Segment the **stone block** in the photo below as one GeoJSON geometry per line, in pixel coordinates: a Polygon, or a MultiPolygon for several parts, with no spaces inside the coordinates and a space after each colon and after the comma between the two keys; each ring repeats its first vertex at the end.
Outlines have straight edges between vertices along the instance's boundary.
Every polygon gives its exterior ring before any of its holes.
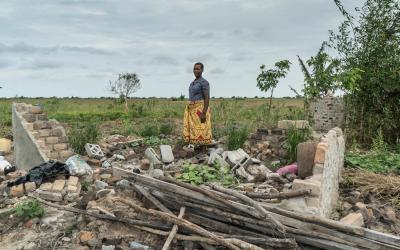
{"type": "Polygon", "coordinates": [[[31,123],[35,122],[36,120],[36,115],[27,113],[23,114],[22,115],[22,116],[25,120],[26,122],[31,123]]]}
{"type": "Polygon", "coordinates": [[[340,220],[341,223],[348,225],[362,227],[364,225],[364,221],[363,217],[361,213],[351,213],[349,214],[340,220]]]}
{"type": "Polygon", "coordinates": [[[99,145],[97,144],[92,144],[86,143],[85,146],[86,153],[87,153],[89,157],[98,159],[102,159],[104,156],[104,154],[101,149],[99,145]]]}
{"type": "Polygon", "coordinates": [[[169,164],[167,163],[172,163],[174,160],[174,156],[172,151],[172,147],[169,145],[160,145],[161,157],[161,158],[163,162],[169,164]]]}
{"type": "Polygon", "coordinates": [[[23,184],[19,184],[19,185],[11,187],[10,192],[10,196],[13,197],[22,197],[24,194],[24,188],[23,184]]]}
{"type": "Polygon", "coordinates": [[[324,166],[324,164],[318,163],[317,162],[314,166],[313,171],[313,175],[323,174],[324,166]]]}
{"type": "Polygon", "coordinates": [[[322,165],[325,161],[325,156],[326,152],[328,149],[328,144],[321,142],[322,143],[318,143],[316,150],[314,161],[314,163],[322,163],[322,165]]]}
{"type": "Polygon", "coordinates": [[[321,193],[321,182],[320,182],[313,180],[308,179],[308,180],[295,179],[293,182],[292,190],[297,190],[302,189],[311,190],[311,195],[319,197],[321,193]]]}
{"type": "Polygon", "coordinates": [[[57,128],[52,128],[51,131],[51,136],[58,137],[66,136],[65,135],[65,130],[61,127],[55,127],[57,128]]]}
{"type": "Polygon", "coordinates": [[[58,202],[63,200],[63,195],[60,193],[51,192],[47,191],[44,191],[40,189],[36,190],[36,191],[40,198],[44,199],[45,200],[53,201],[58,202]]]}
{"type": "Polygon", "coordinates": [[[46,183],[42,183],[40,186],[40,190],[47,191],[51,191],[52,189],[53,183],[48,182],[46,183]]]}
{"type": "Polygon", "coordinates": [[[47,137],[45,141],[46,141],[47,144],[55,144],[59,142],[59,138],[57,137],[47,137]]]}
{"type": "Polygon", "coordinates": [[[33,131],[34,129],[33,123],[32,122],[29,122],[25,123],[25,126],[28,131],[33,131]]]}
{"type": "Polygon", "coordinates": [[[28,182],[24,184],[25,190],[25,192],[29,193],[35,191],[36,189],[36,184],[33,182],[28,182]]]}
{"type": "Polygon", "coordinates": [[[313,173],[314,161],[317,144],[316,142],[304,142],[297,145],[297,156],[298,176],[301,178],[305,178],[311,176],[313,173]]]}
{"type": "Polygon", "coordinates": [[[40,139],[39,139],[35,142],[40,146],[38,147],[45,148],[46,146],[46,144],[44,140],[40,139]]]}
{"type": "Polygon", "coordinates": [[[68,144],[64,143],[58,143],[53,145],[53,149],[57,151],[64,150],[68,148],[68,144]]]}
{"type": "Polygon", "coordinates": [[[40,138],[41,137],[49,137],[50,135],[51,130],[49,129],[40,129],[42,130],[38,130],[40,138]]]}
{"type": "Polygon", "coordinates": [[[47,121],[35,121],[33,125],[34,126],[34,130],[39,130],[49,128],[47,121]]]}
{"type": "Polygon", "coordinates": [[[36,120],[47,121],[48,119],[47,115],[45,114],[37,114],[36,116],[36,120]]]}
{"type": "Polygon", "coordinates": [[[65,184],[65,180],[58,180],[54,181],[51,191],[54,192],[62,192],[64,188],[65,184]]]}
{"type": "Polygon", "coordinates": [[[54,152],[54,151],[50,153],[48,157],[51,159],[55,160],[59,159],[59,153],[58,152],[54,152]]]}
{"type": "Polygon", "coordinates": [[[72,186],[78,186],[79,180],[79,178],[75,176],[70,176],[67,182],[67,185],[72,186]]]}
{"type": "Polygon", "coordinates": [[[42,114],[43,112],[43,110],[41,106],[35,105],[30,107],[29,108],[29,113],[34,114],[42,114]]]}
{"type": "Polygon", "coordinates": [[[75,153],[69,150],[62,150],[64,151],[60,151],[59,154],[60,158],[62,159],[66,159],[74,155],[75,153]]]}

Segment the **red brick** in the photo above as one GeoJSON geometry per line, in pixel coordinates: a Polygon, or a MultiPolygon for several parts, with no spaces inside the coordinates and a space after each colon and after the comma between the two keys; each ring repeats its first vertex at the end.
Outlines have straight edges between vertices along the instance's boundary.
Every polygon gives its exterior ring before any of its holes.
{"type": "Polygon", "coordinates": [[[13,197],[20,197],[24,195],[24,188],[23,184],[18,184],[20,185],[14,186],[10,189],[10,195],[13,197]]]}
{"type": "Polygon", "coordinates": [[[317,146],[316,152],[315,154],[314,163],[324,163],[325,159],[325,154],[328,148],[328,145],[325,143],[319,143],[317,146]]]}
{"type": "Polygon", "coordinates": [[[39,114],[43,113],[43,109],[39,106],[33,106],[29,107],[29,113],[34,114],[39,114]]]}

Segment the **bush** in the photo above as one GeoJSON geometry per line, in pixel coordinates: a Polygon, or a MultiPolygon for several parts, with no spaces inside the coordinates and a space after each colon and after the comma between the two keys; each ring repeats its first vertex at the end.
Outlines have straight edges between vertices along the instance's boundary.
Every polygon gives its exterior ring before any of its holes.
{"type": "Polygon", "coordinates": [[[144,137],[148,137],[157,136],[159,135],[159,130],[157,126],[155,125],[145,125],[145,127],[140,131],[140,135],[144,137]]]}
{"type": "Polygon", "coordinates": [[[172,134],[173,130],[173,129],[172,125],[167,123],[164,123],[160,125],[159,131],[161,134],[168,135],[172,134]]]}
{"type": "Polygon", "coordinates": [[[242,147],[248,137],[249,131],[247,127],[243,127],[239,128],[235,126],[231,126],[230,128],[229,126],[228,132],[227,145],[229,150],[236,150],[242,147]]]}
{"type": "Polygon", "coordinates": [[[85,153],[85,149],[84,147],[86,143],[97,143],[100,136],[100,132],[97,123],[84,123],[82,124],[77,124],[73,126],[70,130],[68,134],[69,139],[69,143],[76,153],[83,154],[85,153]]]}
{"type": "Polygon", "coordinates": [[[287,153],[287,157],[290,163],[295,162],[297,159],[297,145],[302,142],[304,142],[311,138],[311,132],[308,128],[304,129],[297,129],[293,126],[288,129],[287,133],[287,137],[285,142],[285,146],[288,152],[287,153]]]}
{"type": "Polygon", "coordinates": [[[23,201],[17,204],[17,205],[14,209],[14,211],[15,215],[24,220],[33,219],[31,218],[41,217],[43,216],[45,211],[41,204],[36,200],[34,200],[30,199],[30,200],[23,201]]]}

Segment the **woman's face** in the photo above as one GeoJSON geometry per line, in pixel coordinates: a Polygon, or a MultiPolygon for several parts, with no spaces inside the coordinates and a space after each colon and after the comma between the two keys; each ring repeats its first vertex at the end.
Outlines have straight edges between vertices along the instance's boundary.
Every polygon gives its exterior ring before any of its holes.
{"type": "Polygon", "coordinates": [[[196,78],[201,77],[203,71],[201,67],[201,65],[194,65],[193,72],[196,78]]]}

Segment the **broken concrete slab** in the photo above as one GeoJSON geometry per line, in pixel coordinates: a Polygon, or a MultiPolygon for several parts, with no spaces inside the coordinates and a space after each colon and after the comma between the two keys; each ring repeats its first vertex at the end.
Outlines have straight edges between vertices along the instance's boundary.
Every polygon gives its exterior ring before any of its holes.
{"type": "Polygon", "coordinates": [[[36,192],[39,196],[39,198],[41,198],[45,200],[53,201],[58,202],[63,200],[63,195],[61,193],[57,193],[46,191],[44,191],[40,189],[36,190],[36,192]]]}
{"type": "Polygon", "coordinates": [[[339,221],[347,225],[362,227],[364,225],[364,221],[363,217],[361,213],[350,213],[339,221]]]}
{"type": "Polygon", "coordinates": [[[154,165],[160,165],[162,164],[160,158],[153,148],[150,147],[146,149],[144,155],[145,153],[145,158],[146,158],[151,161],[149,162],[154,165]]]}
{"type": "Polygon", "coordinates": [[[243,149],[239,148],[238,150],[234,151],[227,151],[223,152],[222,156],[224,160],[228,162],[232,167],[234,166],[243,159],[245,158],[249,158],[252,159],[250,157],[243,149]]]}
{"type": "Polygon", "coordinates": [[[85,146],[86,153],[87,153],[89,157],[101,160],[104,156],[104,154],[101,148],[98,144],[94,144],[86,143],[85,146]]]}
{"type": "Polygon", "coordinates": [[[174,157],[172,149],[173,148],[169,145],[160,145],[161,157],[163,163],[167,163],[168,164],[173,162],[174,161],[174,157]]]}

